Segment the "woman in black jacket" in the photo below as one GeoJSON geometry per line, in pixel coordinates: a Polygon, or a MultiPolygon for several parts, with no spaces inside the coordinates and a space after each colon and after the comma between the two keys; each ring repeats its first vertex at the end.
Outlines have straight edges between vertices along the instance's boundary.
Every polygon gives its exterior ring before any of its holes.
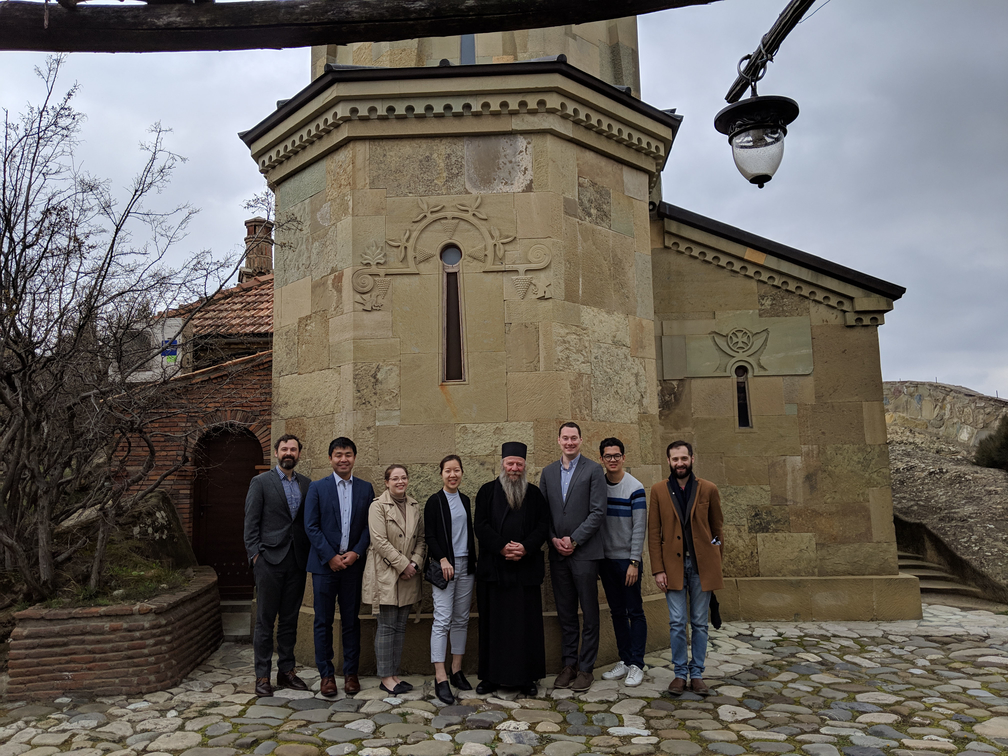
{"type": "Polygon", "coordinates": [[[447,585],[443,590],[433,585],[433,622],[431,638],[431,659],[435,666],[435,693],[440,700],[451,705],[454,700],[445,666],[449,638],[452,656],[450,681],[458,690],[467,691],[472,689],[461,670],[464,655],[477,560],[471,516],[470,499],[458,490],[463,474],[462,462],[458,455],[445,456],[440,465],[444,488],[429,498],[425,506],[424,516],[429,560],[439,564],[447,585]]]}

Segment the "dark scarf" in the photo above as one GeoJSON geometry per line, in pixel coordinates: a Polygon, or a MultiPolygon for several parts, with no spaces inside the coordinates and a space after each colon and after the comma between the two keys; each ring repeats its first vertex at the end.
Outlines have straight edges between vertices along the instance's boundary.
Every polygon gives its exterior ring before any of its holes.
{"type": "Polygon", "coordinates": [[[684,544],[694,568],[698,573],[698,568],[694,546],[690,516],[695,492],[697,486],[695,475],[691,472],[685,486],[681,488],[674,472],[669,475],[668,482],[669,490],[683,526],[683,538],[684,544]]]}

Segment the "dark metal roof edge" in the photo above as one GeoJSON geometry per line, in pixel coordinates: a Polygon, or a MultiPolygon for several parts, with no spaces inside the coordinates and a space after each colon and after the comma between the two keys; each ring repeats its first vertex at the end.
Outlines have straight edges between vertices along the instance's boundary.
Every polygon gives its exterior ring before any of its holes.
{"type": "Polygon", "coordinates": [[[669,127],[672,131],[673,144],[683,116],[656,108],[573,66],[563,60],[554,59],[543,61],[527,61],[508,63],[427,67],[392,68],[372,67],[330,68],[262,121],[251,128],[238,134],[244,143],[248,146],[295,110],[336,83],[344,81],[365,81],[426,79],[512,75],[517,76],[536,73],[558,73],[669,127]]]}
{"type": "Polygon", "coordinates": [[[754,234],[663,201],[658,207],[658,216],[683,223],[690,226],[788,261],[857,286],[895,301],[901,298],[906,291],[904,287],[864,273],[754,234]]]}

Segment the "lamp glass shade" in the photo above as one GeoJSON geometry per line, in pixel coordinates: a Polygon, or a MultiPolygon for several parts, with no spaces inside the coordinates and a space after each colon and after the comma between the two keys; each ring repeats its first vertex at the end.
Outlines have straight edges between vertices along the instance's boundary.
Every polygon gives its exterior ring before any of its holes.
{"type": "Polygon", "coordinates": [[[776,126],[766,128],[752,128],[740,132],[731,138],[731,142],[734,161],[741,174],[752,183],[761,186],[770,181],[783,159],[785,130],[776,126]]]}

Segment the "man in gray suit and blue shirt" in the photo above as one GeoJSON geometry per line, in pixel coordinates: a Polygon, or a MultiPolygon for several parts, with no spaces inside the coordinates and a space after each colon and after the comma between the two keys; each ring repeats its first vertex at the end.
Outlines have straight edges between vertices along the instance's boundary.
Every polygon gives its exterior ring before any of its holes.
{"type": "Polygon", "coordinates": [[[575,422],[566,422],[559,428],[558,441],[562,454],[561,459],[545,467],[540,478],[540,488],[548,503],[551,515],[550,536],[550,568],[552,585],[561,631],[563,668],[553,686],[578,691],[588,690],[593,681],[593,670],[598,651],[600,627],[597,581],[599,565],[604,556],[602,539],[597,535],[606,516],[607,488],[603,468],[599,464],[581,456],[581,430],[575,422]],[[578,604],[583,614],[583,628],[579,627],[578,604]]]}
{"type": "Polygon", "coordinates": [[[337,600],[340,608],[343,654],[344,691],[350,696],[360,691],[358,672],[361,642],[359,613],[363,572],[370,537],[368,513],[375,496],[371,483],[352,476],[357,450],[353,440],[342,436],[333,440],[328,449],[333,473],[310,484],[305,507],[305,527],[311,546],[307,567],[312,574],[315,619],[314,624],[315,661],[321,677],[320,692],[327,697],[338,693],[333,662],[333,625],[337,600]]]}
{"type": "Polygon", "coordinates": [[[273,626],[277,623],[276,642],[278,657],[276,687],[307,691],[307,685],[294,673],[295,659],[294,654],[299,610],[303,599],[309,543],[305,532],[303,503],[308,491],[310,479],[294,471],[302,448],[298,437],[288,434],[280,437],[274,446],[278,463],[276,467],[253,478],[250,484],[245,505],[244,540],[249,560],[253,568],[257,593],[257,614],[253,641],[256,679],[255,694],[266,698],[273,695],[270,677],[273,648],[273,626]]]}

